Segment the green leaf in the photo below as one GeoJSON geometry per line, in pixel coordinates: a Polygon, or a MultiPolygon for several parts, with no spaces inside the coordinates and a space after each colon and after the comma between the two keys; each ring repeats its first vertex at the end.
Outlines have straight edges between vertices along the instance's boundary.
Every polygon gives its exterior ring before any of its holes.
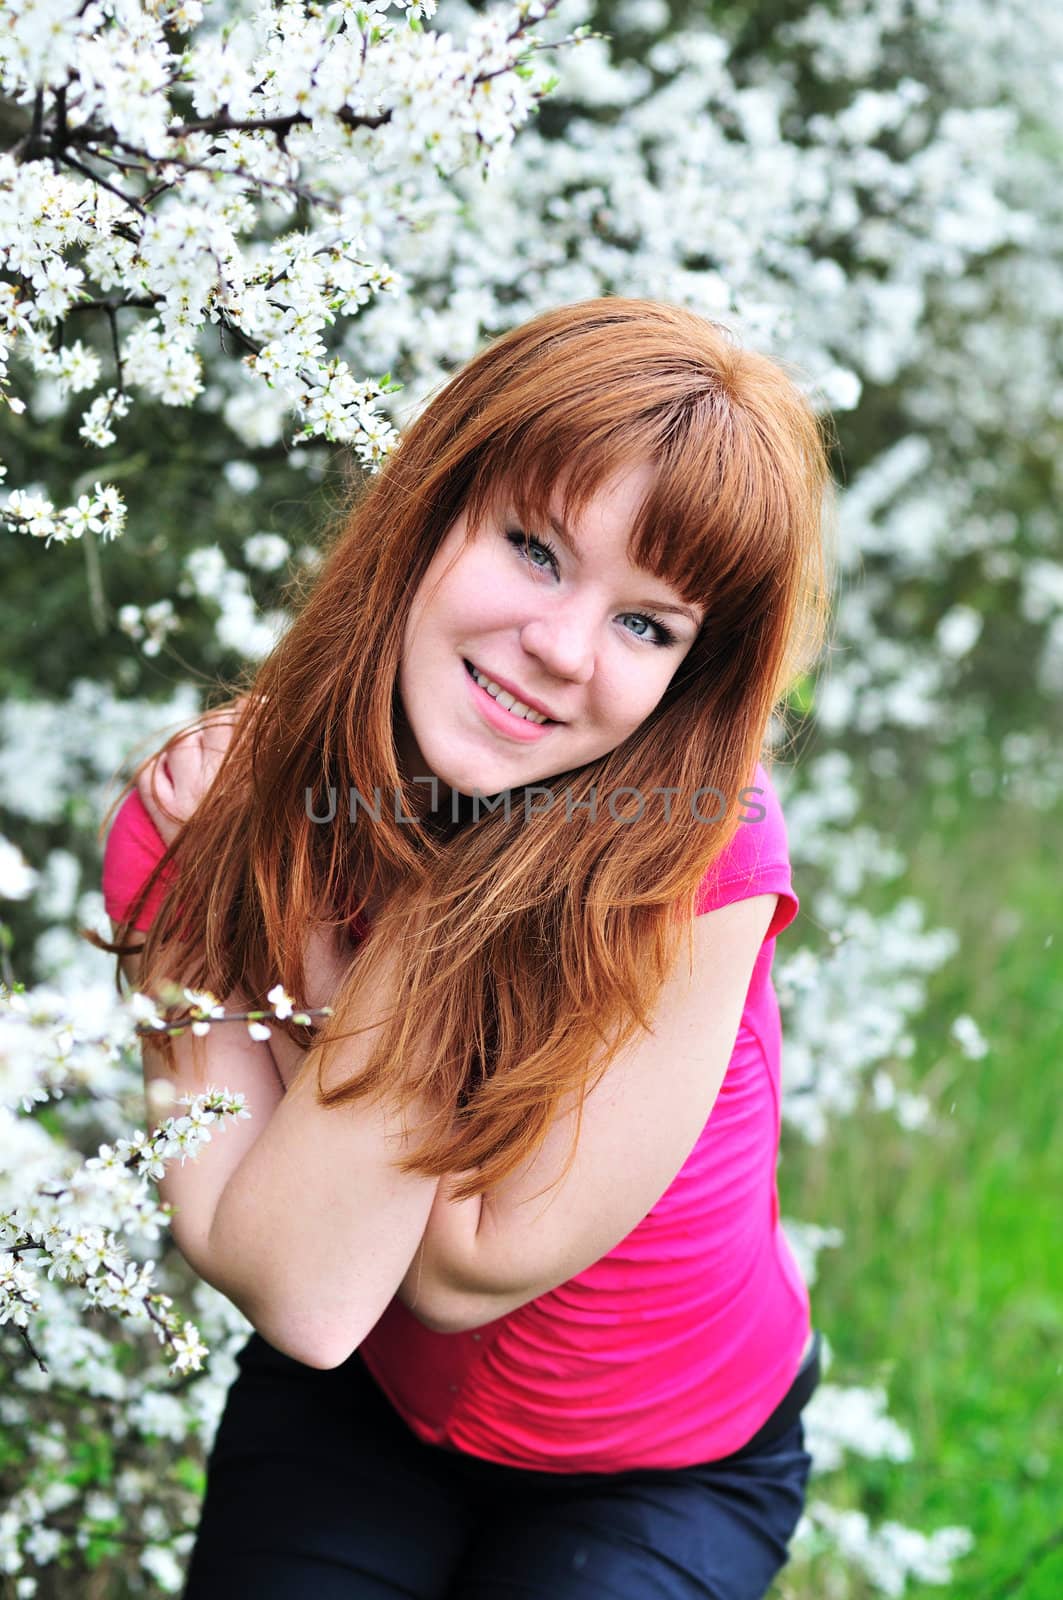
{"type": "Polygon", "coordinates": [[[197,1496],[202,1496],[206,1486],[206,1472],[202,1463],[190,1456],[183,1456],[172,1466],[172,1475],[179,1485],[197,1496]]]}
{"type": "MultiPolygon", "coordinates": [[[[84,1553],[84,1560],[90,1571],[95,1571],[105,1560],[113,1560],[121,1554],[121,1542],[103,1533],[93,1533],[89,1537],[84,1553]]],[[[113,1525],[116,1534],[120,1529],[121,1525],[120,1521],[115,1521],[113,1525]]]]}
{"type": "Polygon", "coordinates": [[[54,1106],[44,1105],[36,1113],[36,1119],[45,1130],[55,1139],[61,1140],[67,1135],[67,1129],[62,1117],[54,1106]]]}
{"type": "Polygon", "coordinates": [[[68,1448],[71,1466],[63,1475],[63,1481],[73,1484],[81,1488],[109,1484],[113,1478],[114,1468],[114,1441],[100,1429],[84,1429],[68,1448]]]}

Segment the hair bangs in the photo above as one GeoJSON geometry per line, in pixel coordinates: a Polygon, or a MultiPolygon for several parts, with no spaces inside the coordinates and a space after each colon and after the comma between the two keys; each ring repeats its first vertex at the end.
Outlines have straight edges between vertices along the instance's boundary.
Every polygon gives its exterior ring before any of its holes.
{"type": "Polygon", "coordinates": [[[480,451],[465,507],[471,524],[506,508],[531,528],[548,529],[555,516],[568,528],[580,519],[595,496],[612,478],[644,461],[653,460],[661,439],[653,418],[638,414],[632,417],[605,416],[597,421],[569,397],[545,409],[514,436],[508,430],[489,439],[480,451]]]}
{"type": "Polygon", "coordinates": [[[777,504],[772,483],[755,451],[742,451],[743,417],[735,417],[732,401],[700,395],[697,402],[684,406],[656,463],[654,482],[631,531],[631,560],[674,588],[687,603],[700,606],[707,612],[723,604],[728,612],[741,608],[767,575],[778,569],[793,516],[777,504]]]}
{"type": "Polygon", "coordinates": [[[465,508],[471,525],[508,511],[529,529],[547,530],[554,516],[571,528],[601,489],[615,477],[647,461],[654,470],[654,481],[636,514],[629,535],[628,552],[633,564],[671,586],[685,602],[706,610],[723,594],[738,604],[781,559],[780,541],[793,521],[794,507],[783,505],[768,443],[722,384],[693,384],[688,372],[667,391],[658,374],[651,397],[631,375],[597,396],[592,409],[581,395],[561,394],[518,429],[499,429],[484,441],[477,455],[465,508]]]}

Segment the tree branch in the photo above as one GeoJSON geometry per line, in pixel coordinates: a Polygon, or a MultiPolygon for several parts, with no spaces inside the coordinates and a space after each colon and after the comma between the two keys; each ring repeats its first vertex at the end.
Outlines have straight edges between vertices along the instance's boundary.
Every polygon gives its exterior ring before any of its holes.
{"type": "MultiPolygon", "coordinates": [[[[196,132],[217,133],[234,131],[269,132],[276,134],[282,143],[295,126],[311,123],[313,119],[305,113],[292,113],[284,116],[238,119],[223,115],[177,125],[169,130],[172,137],[179,139],[196,132]]],[[[391,121],[392,114],[390,110],[372,116],[354,113],[344,107],[334,114],[349,128],[377,128],[391,121]]]]}

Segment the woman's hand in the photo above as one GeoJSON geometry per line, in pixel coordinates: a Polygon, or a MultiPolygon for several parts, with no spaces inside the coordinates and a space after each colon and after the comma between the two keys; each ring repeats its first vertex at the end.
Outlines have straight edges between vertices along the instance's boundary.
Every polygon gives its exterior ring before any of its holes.
{"type": "MultiPolygon", "coordinates": [[[[205,716],[171,747],[165,758],[156,757],[142,767],[136,775],[136,788],[151,819],[167,846],[196,809],[210,787],[229,744],[243,699],[230,708],[205,716]]],[[[297,997],[299,1005],[315,1009],[333,1004],[349,970],[355,952],[347,930],[319,922],[311,925],[304,954],[306,993],[297,997]]],[[[306,1054],[274,1026],[270,1046],[279,1075],[287,1090],[306,1054]]]]}
{"type": "Polygon", "coordinates": [[[137,771],[135,783],[140,798],[153,823],[168,847],[182,826],[193,814],[212,783],[229,744],[243,699],[230,708],[206,715],[161,757],[154,757],[137,771]]]}

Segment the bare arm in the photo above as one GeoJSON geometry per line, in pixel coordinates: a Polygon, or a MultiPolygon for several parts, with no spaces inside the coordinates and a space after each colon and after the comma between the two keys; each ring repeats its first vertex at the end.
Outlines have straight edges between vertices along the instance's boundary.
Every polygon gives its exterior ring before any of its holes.
{"type": "MultiPolygon", "coordinates": [[[[322,1111],[315,1102],[316,1065],[277,1028],[268,1043],[252,1041],[243,1025],[220,1023],[202,1040],[185,1033],[175,1040],[175,1067],[145,1046],[145,1084],[152,1126],[176,1111],[175,1095],[202,1092],[210,1082],[245,1094],[252,1117],[225,1123],[194,1160],[170,1164],[160,1186],[161,1197],[175,1208],[173,1237],[195,1272],[231,1298],[273,1346],[312,1366],[334,1365],[354,1348],[391,1298],[421,1235],[437,1182],[406,1179],[394,1169],[392,1155],[408,1147],[395,1113],[362,1104],[322,1111]],[[283,1106],[281,1127],[270,1131],[283,1106]],[[156,1098],[168,1091],[169,1105],[156,1098]]],[[[169,838],[202,797],[212,775],[202,739],[179,744],[167,773],[145,769],[138,788],[160,834],[169,838]],[[157,806],[151,778],[157,778],[167,810],[157,806]]],[[[321,929],[310,931],[306,965],[315,993],[297,997],[312,1006],[331,1002],[349,966],[351,951],[344,941],[321,929]]],[[[340,1057],[336,1071],[345,1079],[368,1055],[374,1035],[340,1057]]],[[[244,995],[227,996],[226,1009],[249,1009],[244,995]]],[[[123,963],[131,980],[137,982],[136,959],[123,963]]],[[[384,1004],[391,999],[382,980],[375,995],[384,1004]]]]}
{"type": "Polygon", "coordinates": [[[555,1121],[541,1150],[488,1195],[457,1202],[449,1199],[447,1179],[440,1184],[422,1244],[399,1288],[399,1296],[420,1321],[440,1332],[462,1331],[496,1319],[573,1277],[614,1248],[650,1211],[688,1158],[710,1114],[732,1054],[753,967],[777,901],[775,893],[751,897],[700,916],[695,921],[693,974],[689,976],[683,954],[661,991],[653,1034],[641,1033],[621,1052],[586,1100],[577,1153],[567,1177],[555,1184],[569,1153],[575,1114],[571,1107],[555,1121]]]}
{"type": "MultiPolygon", "coordinates": [[[[347,1359],[378,1320],[405,1275],[423,1233],[439,1180],[400,1172],[395,1162],[415,1145],[428,1109],[416,1101],[404,1122],[395,1105],[384,1100],[323,1109],[316,1103],[316,1052],[306,1060],[265,1129],[230,1176],[218,1202],[198,1271],[237,1304],[271,1343],[308,1365],[329,1369],[347,1359]]],[[[325,1075],[326,1088],[357,1073],[367,1062],[382,1025],[376,1024],[338,1049],[325,1075]]],[[[373,974],[366,1015],[376,1020],[389,1010],[398,991],[397,961],[382,951],[373,974]]]]}
{"type": "MultiPolygon", "coordinates": [[[[275,1067],[268,1043],[253,1041],[242,1023],[216,1024],[207,1036],[197,1039],[188,1032],[173,1038],[174,1058],[172,1067],[146,1039],[142,1051],[148,1129],[153,1132],[167,1117],[184,1115],[187,1108],[177,1104],[178,1096],[201,1093],[211,1084],[245,1095],[251,1118],[229,1119],[212,1129],[212,1137],[192,1159],[170,1161],[157,1185],[162,1200],[173,1208],[172,1235],[182,1255],[200,1275],[207,1234],[219,1197],[234,1170],[262,1133],[284,1095],[284,1086],[275,1067]]],[[[125,957],[122,964],[126,977],[136,986],[139,975],[139,957],[125,957]]],[[[243,995],[231,994],[225,1001],[226,1010],[249,1010],[243,995]]]]}
{"type": "MultiPolygon", "coordinates": [[[[173,1103],[177,1095],[200,1093],[211,1083],[245,1095],[252,1117],[220,1124],[194,1159],[169,1163],[158,1190],[174,1210],[172,1233],[181,1253],[200,1277],[231,1299],[272,1346],[309,1366],[331,1368],[346,1358],[377,1321],[404,1275],[425,1227],[438,1180],[400,1174],[393,1163],[416,1131],[417,1108],[406,1131],[395,1109],[366,1102],[324,1110],[316,1105],[316,1062],[304,1055],[286,1093],[266,1043],[253,1041],[242,1024],[218,1023],[200,1040],[187,1033],[175,1038],[173,1069],[146,1042],[144,1052],[145,1089],[151,1128],[183,1109],[173,1103]]],[[[368,1059],[376,1030],[346,1045],[333,1074],[346,1078],[368,1059]]],[[[374,990],[382,1004],[391,1004],[391,984],[381,980],[374,990]]],[[[241,995],[229,995],[225,1009],[248,1009],[241,995]]],[[[395,966],[383,963],[386,978],[395,978],[395,966]]],[[[135,962],[128,961],[127,974],[135,980],[135,962]]]]}

